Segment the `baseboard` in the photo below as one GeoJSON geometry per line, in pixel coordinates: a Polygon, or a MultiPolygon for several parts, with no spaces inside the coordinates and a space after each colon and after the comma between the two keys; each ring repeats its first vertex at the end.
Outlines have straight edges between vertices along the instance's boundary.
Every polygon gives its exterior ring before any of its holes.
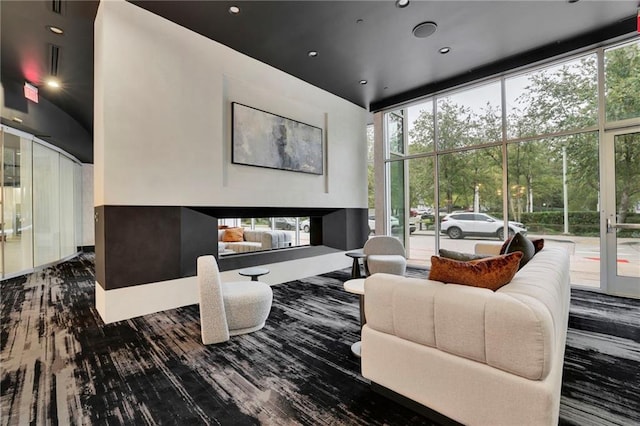
{"type": "Polygon", "coordinates": [[[431,420],[437,424],[443,426],[464,426],[464,425],[415,401],[414,401],[387,388],[374,382],[371,382],[371,389],[375,392],[431,420]]]}
{"type": "MultiPolygon", "coordinates": [[[[199,290],[197,284],[197,277],[189,277],[109,290],[104,290],[103,286],[96,281],[96,308],[102,319],[106,324],[179,307],[195,304],[199,302],[199,290]]],[[[352,260],[341,251],[319,256],[269,264],[259,265],[270,270],[269,274],[260,277],[260,281],[264,282],[270,285],[275,285],[350,267],[352,260]]],[[[248,280],[238,274],[238,270],[229,270],[220,273],[223,282],[248,280]]]]}

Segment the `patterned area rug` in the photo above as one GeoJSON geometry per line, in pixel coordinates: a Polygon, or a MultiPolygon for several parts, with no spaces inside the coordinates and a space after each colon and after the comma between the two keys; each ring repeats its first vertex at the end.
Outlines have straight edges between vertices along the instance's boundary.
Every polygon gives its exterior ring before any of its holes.
{"type": "MultiPolygon", "coordinates": [[[[194,305],[104,326],[94,307],[94,266],[91,254],[30,275],[2,282],[1,324],[1,424],[129,424],[406,425],[428,425],[432,422],[372,392],[359,373],[359,360],[350,355],[350,344],[359,339],[359,310],[357,296],[343,291],[342,283],[350,277],[348,269],[275,286],[273,307],[264,330],[233,338],[227,343],[205,347],[200,342],[198,307],[194,305]]],[[[573,291],[561,410],[561,424],[590,425],[628,425],[640,422],[640,301],[617,298],[583,291],[573,291]]],[[[424,271],[410,269],[410,275],[426,275],[424,271]]]]}

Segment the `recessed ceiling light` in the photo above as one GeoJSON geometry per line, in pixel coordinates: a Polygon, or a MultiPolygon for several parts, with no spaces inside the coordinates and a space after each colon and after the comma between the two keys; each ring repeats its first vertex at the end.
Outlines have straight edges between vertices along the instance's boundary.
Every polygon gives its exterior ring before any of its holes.
{"type": "Polygon", "coordinates": [[[408,6],[410,2],[410,0],[396,0],[396,7],[400,8],[404,8],[408,6]]]}
{"type": "Polygon", "coordinates": [[[308,54],[309,57],[317,57],[319,52],[311,50],[313,51],[309,51],[308,54]]]}
{"type": "Polygon", "coordinates": [[[62,35],[64,32],[61,28],[53,26],[48,26],[47,28],[52,32],[59,35],[62,35]]]}
{"type": "Polygon", "coordinates": [[[49,87],[56,88],[60,88],[60,84],[57,80],[53,79],[48,79],[46,83],[49,87]]]}
{"type": "Polygon", "coordinates": [[[426,38],[436,32],[437,26],[435,22],[428,21],[418,24],[412,31],[414,36],[418,38],[426,38]]]}
{"type": "Polygon", "coordinates": [[[230,6],[228,10],[230,14],[231,14],[235,15],[240,13],[240,8],[236,6],[230,6]]]}
{"type": "Polygon", "coordinates": [[[367,84],[367,80],[363,80],[365,79],[361,80],[358,82],[362,85],[366,85],[367,84]]]}
{"type": "Polygon", "coordinates": [[[450,52],[451,50],[451,48],[449,47],[443,47],[439,49],[439,53],[444,54],[446,54],[450,52]]]}

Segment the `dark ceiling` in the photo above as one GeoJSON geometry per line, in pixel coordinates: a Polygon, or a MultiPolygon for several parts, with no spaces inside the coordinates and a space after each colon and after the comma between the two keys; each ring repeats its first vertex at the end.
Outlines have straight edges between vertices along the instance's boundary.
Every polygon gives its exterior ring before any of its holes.
{"type": "MultiPolygon", "coordinates": [[[[366,108],[377,109],[449,86],[618,36],[635,32],[638,1],[581,1],[570,3],[565,0],[535,1],[413,1],[405,8],[397,8],[393,0],[367,1],[130,1],[141,7],[366,108]],[[437,30],[431,37],[420,39],[411,34],[416,24],[431,20],[437,24],[437,30]],[[231,5],[240,6],[240,14],[232,15],[228,10],[231,5]],[[452,51],[444,56],[437,51],[445,45],[452,51]],[[319,52],[315,59],[308,56],[310,49],[319,52]]],[[[0,5],[1,23],[1,76],[17,81],[29,81],[41,87],[41,94],[67,112],[92,134],[93,123],[93,24],[98,6],[96,1],[2,1],[0,5]],[[43,86],[43,80],[49,73],[49,43],[60,46],[58,75],[63,85],[56,93],[43,86]],[[66,31],[61,37],[47,30],[48,24],[58,26],[66,31]],[[60,15],[51,10],[57,3],[63,8],[60,15]]]]}

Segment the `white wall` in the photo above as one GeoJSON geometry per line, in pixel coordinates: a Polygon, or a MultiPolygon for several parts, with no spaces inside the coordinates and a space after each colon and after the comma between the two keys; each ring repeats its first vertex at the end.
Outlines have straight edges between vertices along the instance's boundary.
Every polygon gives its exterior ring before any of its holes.
{"type": "MultiPolygon", "coordinates": [[[[196,276],[178,279],[105,291],[100,285],[96,285],[95,293],[96,303],[96,308],[105,323],[111,323],[135,317],[183,306],[199,303],[199,290],[196,276]]],[[[270,285],[274,285],[349,267],[353,260],[339,252],[310,258],[297,259],[293,261],[262,265],[270,270],[269,274],[260,277],[260,281],[270,285]]],[[[247,279],[238,275],[238,270],[231,270],[220,273],[222,282],[242,281],[247,279]]]]}
{"type": "MultiPolygon", "coordinates": [[[[343,207],[367,208],[366,111],[358,106],[170,22],[124,1],[110,1],[100,3],[95,28],[95,205],[157,205],[343,207]],[[232,100],[322,128],[325,136],[326,172],[321,176],[230,164],[231,106],[232,100]]],[[[304,54],[299,60],[310,60],[304,54]]]]}
{"type": "MultiPolygon", "coordinates": [[[[351,103],[121,0],[100,2],[95,24],[94,81],[94,205],[144,205],[367,208],[367,176],[366,111],[351,103]],[[325,173],[321,176],[231,164],[231,102],[237,102],[322,128],[325,139],[325,173]]],[[[96,307],[106,323],[197,302],[193,277],[122,289],[105,291],[96,283],[96,307]]],[[[288,281],[349,266],[350,258],[338,253],[319,258],[303,259],[271,265],[270,284],[288,281]]],[[[236,271],[227,271],[226,275],[237,276],[236,271]]],[[[303,54],[299,60],[310,60],[303,54]]]]}

